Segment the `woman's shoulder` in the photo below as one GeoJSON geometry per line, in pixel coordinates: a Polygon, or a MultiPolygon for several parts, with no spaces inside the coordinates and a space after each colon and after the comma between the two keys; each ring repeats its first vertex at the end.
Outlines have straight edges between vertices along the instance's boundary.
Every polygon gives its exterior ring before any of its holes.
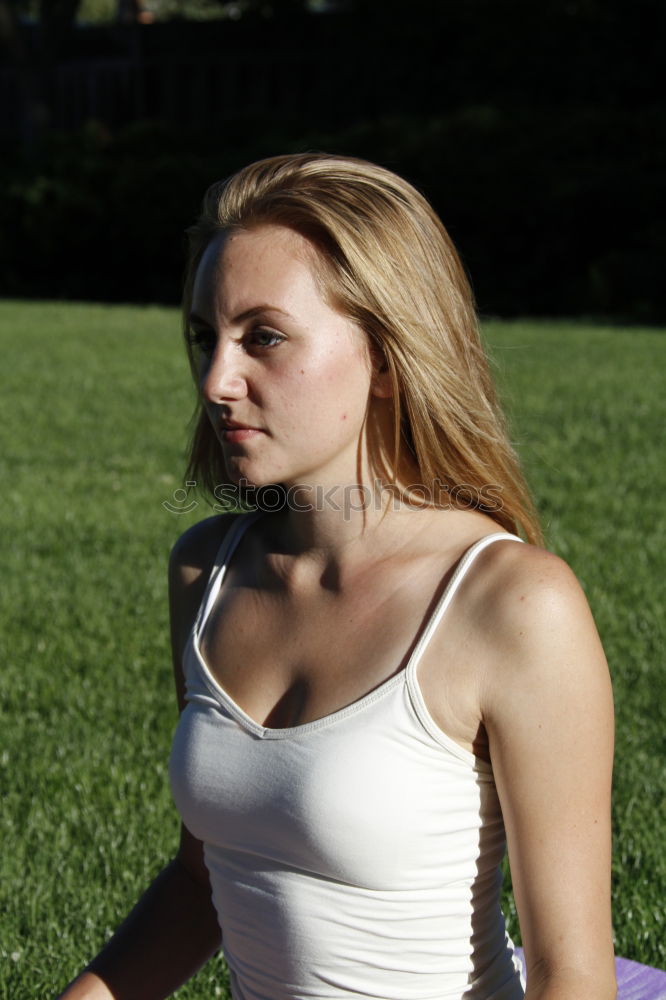
{"type": "Polygon", "coordinates": [[[241,514],[222,514],[209,517],[191,526],[177,539],[171,550],[169,561],[169,574],[171,582],[185,586],[193,585],[201,578],[207,580],[214,566],[217,554],[226,536],[241,514]]]}
{"type": "Polygon", "coordinates": [[[498,617],[503,619],[514,610],[522,612],[527,599],[532,608],[537,602],[562,597],[580,597],[582,592],[575,575],[565,561],[550,551],[522,540],[509,532],[488,516],[475,511],[455,511],[455,519],[445,520],[446,515],[434,515],[428,527],[426,542],[433,557],[447,563],[453,555],[452,570],[464,569],[465,604],[475,605],[480,616],[485,621],[492,614],[494,626],[498,617]]]}
{"type": "Polygon", "coordinates": [[[453,524],[459,539],[451,546],[452,535],[443,519],[432,521],[430,542],[434,558],[440,555],[448,563],[451,551],[455,553],[450,573],[461,572],[462,578],[456,585],[455,615],[464,633],[474,637],[481,653],[509,659],[512,663],[519,662],[514,654],[530,641],[553,642],[558,629],[594,628],[587,600],[574,572],[563,559],[548,550],[521,540],[487,518],[465,516],[465,512],[453,524]]]}
{"type": "Polygon", "coordinates": [[[556,697],[564,686],[572,695],[577,691],[584,692],[589,681],[607,678],[608,670],[603,650],[586,596],[574,572],[563,559],[543,548],[508,540],[488,546],[479,556],[476,571],[470,579],[467,606],[488,653],[485,689],[489,703],[494,706],[509,699],[525,701],[531,691],[547,697],[549,692],[556,697]]]}
{"type": "Polygon", "coordinates": [[[564,560],[550,551],[531,544],[521,542],[508,534],[505,540],[501,538],[495,544],[489,545],[478,556],[472,595],[474,609],[492,629],[497,638],[506,635],[526,635],[526,629],[545,629],[550,631],[556,622],[563,623],[567,618],[589,617],[589,609],[584,592],[574,572],[564,560]]]}

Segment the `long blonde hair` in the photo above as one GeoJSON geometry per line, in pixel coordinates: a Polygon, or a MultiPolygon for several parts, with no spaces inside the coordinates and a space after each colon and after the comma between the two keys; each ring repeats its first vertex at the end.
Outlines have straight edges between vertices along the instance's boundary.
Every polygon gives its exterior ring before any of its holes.
{"type": "MultiPolygon", "coordinates": [[[[189,230],[189,255],[183,300],[186,343],[195,274],[206,247],[217,234],[271,223],[289,227],[309,239],[317,249],[317,270],[330,304],[362,327],[376,349],[382,353],[392,381],[394,405],[393,470],[397,469],[406,448],[417,465],[423,488],[436,496],[445,482],[456,505],[484,510],[509,532],[521,532],[530,542],[541,542],[540,527],[515,452],[511,446],[479,334],[472,291],[454,245],[432,207],[409,183],[386,169],[360,159],[316,153],[277,156],[250,164],[227,180],[212,185],[206,193],[200,218],[189,230]]],[[[199,405],[190,449],[188,475],[211,491],[227,481],[221,449],[203,408],[199,405]]]]}

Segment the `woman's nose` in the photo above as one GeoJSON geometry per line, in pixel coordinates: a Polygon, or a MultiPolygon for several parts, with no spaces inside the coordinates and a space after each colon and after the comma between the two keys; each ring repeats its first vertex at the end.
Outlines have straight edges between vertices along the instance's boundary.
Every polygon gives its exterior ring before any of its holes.
{"type": "Polygon", "coordinates": [[[231,399],[243,398],[247,393],[246,373],[243,368],[243,357],[234,357],[234,345],[225,345],[218,344],[206,368],[202,374],[201,391],[204,398],[209,403],[218,404],[231,399]]]}

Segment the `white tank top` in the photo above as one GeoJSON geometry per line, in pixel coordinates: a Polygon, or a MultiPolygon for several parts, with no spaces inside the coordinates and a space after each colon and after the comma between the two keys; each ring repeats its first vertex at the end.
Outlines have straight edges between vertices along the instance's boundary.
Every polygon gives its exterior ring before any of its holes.
{"type": "Polygon", "coordinates": [[[318,1000],[358,996],[378,1000],[516,1000],[524,996],[524,985],[499,905],[500,864],[505,848],[504,828],[491,766],[462,748],[439,728],[428,713],[415,673],[419,660],[475,556],[490,543],[516,537],[502,532],[481,538],[461,559],[404,669],[350,705],[313,722],[282,729],[266,728],[249,717],[213,678],[200,653],[200,637],[239,539],[258,514],[238,518],[221,548],[184,655],[187,703],[176,730],[170,763],[172,792],[185,824],[203,843],[234,1000],[318,1000]]]}

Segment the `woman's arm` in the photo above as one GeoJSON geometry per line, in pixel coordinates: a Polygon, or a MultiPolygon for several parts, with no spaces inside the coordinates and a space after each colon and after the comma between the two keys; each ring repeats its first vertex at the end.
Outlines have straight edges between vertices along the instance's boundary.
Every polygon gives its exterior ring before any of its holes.
{"type": "MultiPolygon", "coordinates": [[[[199,969],[221,945],[220,928],[212,902],[208,873],[204,862],[202,844],[182,825],[180,845],[176,858],[159,874],[106,946],[87,968],[61,995],[60,1000],[161,1000],[170,995],[199,969]]],[[[185,703],[182,653],[201,600],[216,552],[233,517],[209,519],[196,525],[177,542],[172,552],[169,567],[169,598],[173,662],[178,704],[181,711],[185,703]]]]}
{"type": "Polygon", "coordinates": [[[207,873],[204,881],[194,873],[187,860],[188,854],[196,855],[199,849],[198,844],[185,830],[179,854],[157,877],[110,941],[84,973],[62,993],[62,1000],[159,1000],[169,996],[198,970],[220,946],[221,938],[218,921],[211,901],[207,873]]]}
{"type": "Polygon", "coordinates": [[[501,586],[490,619],[500,655],[482,685],[482,711],[506,828],[513,885],[527,963],[527,1000],[612,1000],[616,996],[610,905],[610,800],[613,740],[612,692],[605,658],[584,594],[568,567],[554,555],[529,547],[506,546],[501,586]]]}

